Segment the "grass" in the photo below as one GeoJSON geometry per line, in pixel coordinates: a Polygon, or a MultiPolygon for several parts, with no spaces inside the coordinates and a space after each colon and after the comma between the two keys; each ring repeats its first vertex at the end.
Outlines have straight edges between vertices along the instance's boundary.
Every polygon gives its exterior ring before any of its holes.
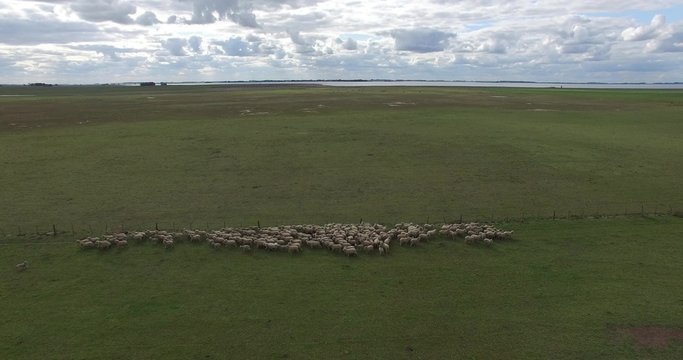
{"type": "Polygon", "coordinates": [[[515,241],[499,243],[492,248],[465,246],[461,241],[437,240],[416,249],[396,249],[390,257],[364,256],[352,259],[320,251],[307,251],[299,256],[258,252],[250,256],[235,250],[215,251],[204,245],[181,244],[171,251],[149,245],[133,245],[124,251],[79,251],[75,246],[59,244],[60,238],[41,244],[16,243],[2,246],[0,257],[4,275],[0,290],[4,321],[0,324],[0,354],[6,359],[180,358],[292,358],[296,359],[411,358],[532,359],[621,358],[675,359],[683,350],[680,343],[661,349],[641,349],[616,328],[647,323],[680,328],[683,317],[683,280],[677,274],[683,265],[683,248],[680,243],[683,221],[670,217],[599,220],[547,221],[504,225],[517,231],[515,241]],[[13,271],[13,260],[29,258],[31,268],[21,273],[13,271]]]}
{"type": "Polygon", "coordinates": [[[315,88],[304,87],[228,89],[220,87],[110,88],[77,88],[1,88],[0,93],[32,92],[34,97],[0,97],[0,161],[4,171],[0,181],[4,201],[0,205],[0,229],[12,233],[52,227],[86,229],[124,224],[134,227],[211,224],[270,224],[364,220],[385,222],[477,218],[595,214],[639,213],[644,204],[647,212],[683,209],[683,197],[678,186],[683,174],[683,144],[677,135],[683,132],[681,92],[673,91],[588,91],[549,89],[315,88]]]}
{"type": "Polygon", "coordinates": [[[186,244],[169,251],[148,244],[106,252],[76,250],[71,233],[101,232],[124,223],[126,228],[217,227],[224,225],[345,222],[439,221],[456,219],[557,216],[603,213],[682,211],[683,144],[680,140],[683,97],[680,91],[642,91],[531,89],[385,88],[322,88],[300,87],[160,87],[151,89],[106,87],[0,87],[0,95],[35,95],[0,98],[0,304],[0,359],[187,358],[400,358],[534,359],[621,358],[678,359],[683,352],[680,342],[661,349],[640,348],[619,328],[652,325],[683,329],[682,220],[675,216],[632,216],[575,220],[532,220],[498,225],[515,230],[516,240],[486,248],[440,239],[416,249],[395,249],[388,258],[362,256],[358,260],[310,250],[299,256],[256,252],[253,256],[186,244]],[[54,223],[62,233],[54,238],[35,235],[52,229],[54,223]],[[18,273],[13,266],[26,258],[30,269],[18,273]]]}

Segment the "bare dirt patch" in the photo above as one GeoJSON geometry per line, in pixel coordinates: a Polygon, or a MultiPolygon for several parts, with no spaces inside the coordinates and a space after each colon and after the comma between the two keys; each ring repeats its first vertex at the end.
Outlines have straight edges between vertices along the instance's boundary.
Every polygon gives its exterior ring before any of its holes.
{"type": "Polygon", "coordinates": [[[620,328],[618,331],[623,334],[630,335],[638,345],[645,348],[665,348],[675,341],[679,341],[683,342],[683,329],[675,328],[671,328],[660,326],[645,326],[639,327],[620,328]]]}

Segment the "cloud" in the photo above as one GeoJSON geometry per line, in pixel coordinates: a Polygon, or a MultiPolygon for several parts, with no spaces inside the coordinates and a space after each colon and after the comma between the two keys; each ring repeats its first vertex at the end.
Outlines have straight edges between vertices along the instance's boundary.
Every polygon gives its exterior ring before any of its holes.
{"type": "Polygon", "coordinates": [[[683,52],[683,27],[679,24],[675,26],[666,23],[666,16],[658,14],[651,20],[650,24],[636,27],[630,27],[624,30],[621,35],[624,40],[632,42],[647,41],[645,47],[645,51],[651,53],[668,53],[683,52]]]}
{"type": "Polygon", "coordinates": [[[255,28],[259,27],[255,16],[249,3],[240,2],[239,0],[195,0],[193,3],[193,11],[192,16],[189,22],[192,24],[208,24],[213,23],[219,20],[224,20],[228,19],[242,26],[255,28]]]}
{"type": "Polygon", "coordinates": [[[30,19],[24,19],[13,17],[0,17],[0,43],[15,45],[27,45],[46,44],[50,43],[57,44],[82,41],[90,41],[103,40],[110,37],[106,34],[101,32],[98,27],[84,22],[62,21],[37,15],[33,15],[30,19]]]}
{"type": "Polygon", "coordinates": [[[642,26],[634,27],[630,27],[626,29],[621,33],[622,37],[625,41],[639,41],[652,39],[658,36],[660,32],[665,26],[666,20],[665,16],[661,15],[656,15],[652,20],[650,24],[642,26]]]}
{"type": "Polygon", "coordinates": [[[404,29],[394,30],[390,32],[391,37],[393,37],[395,42],[395,49],[399,51],[405,51],[421,53],[425,53],[443,51],[448,45],[451,38],[455,37],[455,34],[445,32],[437,30],[425,28],[419,28],[408,30],[404,29]]]}
{"type": "Polygon", "coordinates": [[[184,48],[188,45],[188,40],[181,38],[169,38],[162,41],[161,44],[163,48],[167,50],[170,55],[175,56],[188,56],[184,48]]]}
{"type": "Polygon", "coordinates": [[[681,28],[677,29],[671,28],[666,32],[662,33],[659,37],[650,41],[646,45],[646,50],[653,53],[672,53],[683,52],[683,29],[681,28]]]}
{"type": "Polygon", "coordinates": [[[81,19],[93,22],[99,22],[110,21],[121,24],[130,24],[134,22],[133,18],[129,15],[135,14],[137,7],[128,2],[117,0],[79,0],[69,6],[71,9],[78,14],[81,19]]]}
{"type": "Polygon", "coordinates": [[[193,52],[197,53],[201,52],[201,50],[202,38],[198,36],[193,36],[188,39],[188,44],[190,48],[193,52]]]}
{"type": "Polygon", "coordinates": [[[348,50],[356,50],[358,47],[358,42],[351,38],[347,38],[347,40],[343,42],[343,46],[342,44],[343,49],[348,50]]]}
{"type": "Polygon", "coordinates": [[[3,70],[4,80],[15,74],[54,74],[55,78],[73,76],[79,67],[95,81],[108,77],[106,66],[131,71],[118,74],[118,78],[158,77],[190,80],[218,78],[390,78],[563,80],[608,80],[611,73],[619,81],[644,81],[664,78],[682,81],[683,23],[679,19],[680,0],[573,1],[481,0],[466,1],[436,0],[421,2],[406,0],[383,1],[322,0],[0,0],[0,56],[15,65],[3,70]],[[124,51],[132,46],[138,51],[124,51]]]}
{"type": "Polygon", "coordinates": [[[259,51],[258,43],[254,42],[245,41],[240,37],[232,37],[225,41],[215,41],[214,44],[218,45],[223,51],[225,55],[242,57],[243,56],[252,56],[257,54],[261,51],[259,51]]]}
{"type": "Polygon", "coordinates": [[[161,23],[153,12],[147,11],[135,18],[135,23],[141,25],[146,26],[150,26],[156,24],[161,23]]]}
{"type": "Polygon", "coordinates": [[[299,31],[288,30],[287,32],[291,41],[295,46],[295,52],[301,54],[309,54],[315,52],[313,45],[316,42],[312,39],[305,38],[301,35],[299,31]]]}

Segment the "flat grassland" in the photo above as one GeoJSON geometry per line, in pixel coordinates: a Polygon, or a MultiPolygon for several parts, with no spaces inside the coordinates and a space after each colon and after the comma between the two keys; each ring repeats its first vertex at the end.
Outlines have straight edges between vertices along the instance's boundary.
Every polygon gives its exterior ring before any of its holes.
{"type": "Polygon", "coordinates": [[[499,227],[515,230],[515,239],[486,248],[440,238],[415,249],[394,249],[390,257],[364,256],[354,259],[309,250],[298,256],[260,252],[250,255],[183,244],[170,251],[149,245],[132,245],[127,250],[79,251],[72,243],[71,230],[101,232],[123,224],[127,228],[174,227],[303,223],[432,221],[531,217],[652,212],[672,213],[683,210],[683,140],[683,91],[527,89],[252,87],[176,87],[146,88],[90,87],[0,87],[0,359],[187,358],[397,359],[488,358],[632,358],[679,359],[683,351],[681,341],[653,347],[638,345],[627,329],[656,325],[677,331],[683,328],[683,220],[674,216],[640,216],[499,223],[499,227]],[[51,230],[52,223],[66,232],[52,238],[32,234],[51,230]],[[16,272],[13,265],[25,259],[31,263],[27,271],[16,272]]]}
{"type": "Polygon", "coordinates": [[[130,227],[206,225],[266,224],[352,222],[442,221],[457,218],[494,218],[580,214],[607,214],[640,213],[643,204],[648,212],[668,212],[670,207],[683,207],[680,181],[683,177],[683,91],[625,91],[545,89],[342,88],[298,87],[267,88],[185,87],[129,88],[0,88],[0,93],[36,95],[24,97],[0,97],[0,160],[3,171],[0,228],[7,232],[34,231],[35,225],[48,230],[55,223],[62,229],[124,225],[130,227]]]}

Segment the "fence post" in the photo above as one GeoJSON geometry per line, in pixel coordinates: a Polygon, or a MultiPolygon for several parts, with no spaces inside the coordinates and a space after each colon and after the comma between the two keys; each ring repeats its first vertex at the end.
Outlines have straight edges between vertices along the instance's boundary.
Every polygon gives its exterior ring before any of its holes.
{"type": "Polygon", "coordinates": [[[556,218],[556,212],[554,209],[553,214],[553,220],[557,219],[556,218]]]}
{"type": "Polygon", "coordinates": [[[53,237],[57,235],[56,225],[54,224],[52,225],[53,231],[53,237]]]}

